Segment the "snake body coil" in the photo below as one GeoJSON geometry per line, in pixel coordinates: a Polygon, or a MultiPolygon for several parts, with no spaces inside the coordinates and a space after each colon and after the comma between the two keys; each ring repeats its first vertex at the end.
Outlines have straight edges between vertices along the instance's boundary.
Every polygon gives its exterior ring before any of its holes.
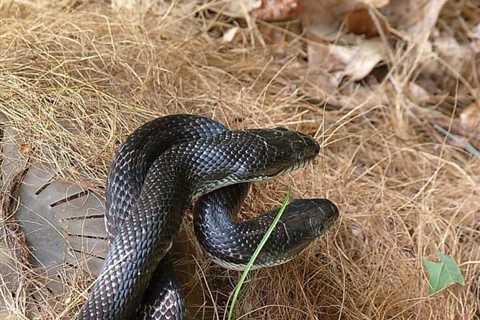
{"type": "MultiPolygon", "coordinates": [[[[222,218],[235,212],[248,189],[248,182],[269,179],[304,165],[318,154],[319,146],[313,139],[300,133],[281,128],[231,131],[219,123],[204,117],[189,115],[173,115],[156,119],[147,123],[132,133],[120,148],[112,164],[107,182],[106,221],[107,229],[111,242],[103,270],[94,285],[89,298],[77,319],[133,319],[139,317],[147,319],[183,319],[185,314],[183,302],[167,255],[181,223],[185,209],[190,205],[193,199],[200,197],[195,212],[195,230],[202,245],[217,263],[229,267],[240,269],[250,257],[255,244],[273,216],[272,212],[240,227],[231,220],[222,218]],[[225,236],[235,240],[226,246],[219,246],[217,240],[225,236]]],[[[330,201],[323,199],[304,200],[309,205],[293,204],[292,216],[293,226],[289,226],[290,217],[283,220],[284,230],[275,232],[277,246],[272,242],[260,259],[260,266],[278,264],[291,258],[328,227],[338,217],[338,210],[330,201]],[[307,212],[303,219],[298,219],[295,214],[301,211],[307,212]]]]}

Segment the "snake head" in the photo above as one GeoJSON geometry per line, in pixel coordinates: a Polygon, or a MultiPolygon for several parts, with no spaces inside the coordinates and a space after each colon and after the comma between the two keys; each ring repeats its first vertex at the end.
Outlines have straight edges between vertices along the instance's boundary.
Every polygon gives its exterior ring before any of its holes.
{"type": "Polygon", "coordinates": [[[206,139],[200,139],[173,147],[167,154],[169,158],[168,164],[177,161],[183,161],[184,169],[182,174],[193,186],[193,198],[225,186],[238,183],[265,180],[281,175],[304,166],[312,160],[320,152],[320,146],[313,138],[302,133],[282,128],[274,128],[272,129],[254,129],[235,131],[228,131],[206,139]]]}
{"type": "Polygon", "coordinates": [[[275,177],[305,166],[308,163],[313,160],[320,150],[320,146],[314,138],[299,132],[280,127],[270,129],[257,129],[245,130],[249,133],[253,135],[252,147],[253,149],[251,155],[257,158],[253,163],[253,168],[249,168],[254,175],[263,179],[275,177]]]}
{"type": "Polygon", "coordinates": [[[316,239],[328,230],[339,218],[339,212],[338,208],[334,203],[327,199],[297,199],[292,201],[286,208],[281,218],[281,221],[288,226],[289,232],[293,234],[301,234],[301,239],[311,240],[316,239]]]}
{"type": "Polygon", "coordinates": [[[286,208],[281,218],[274,235],[274,240],[276,244],[275,250],[287,260],[294,257],[314,241],[320,238],[339,218],[339,211],[336,205],[328,199],[295,199],[286,208]]]}

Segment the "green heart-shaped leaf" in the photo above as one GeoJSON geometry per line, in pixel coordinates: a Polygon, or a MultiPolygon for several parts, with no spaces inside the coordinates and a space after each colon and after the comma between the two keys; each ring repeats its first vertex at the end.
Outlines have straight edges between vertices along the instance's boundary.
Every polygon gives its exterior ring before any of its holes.
{"type": "Polygon", "coordinates": [[[465,283],[464,278],[459,267],[453,258],[438,251],[437,255],[439,258],[439,262],[435,262],[424,258],[423,260],[423,264],[428,274],[429,288],[429,294],[432,295],[437,293],[443,290],[453,284],[457,283],[463,286],[465,283]]]}

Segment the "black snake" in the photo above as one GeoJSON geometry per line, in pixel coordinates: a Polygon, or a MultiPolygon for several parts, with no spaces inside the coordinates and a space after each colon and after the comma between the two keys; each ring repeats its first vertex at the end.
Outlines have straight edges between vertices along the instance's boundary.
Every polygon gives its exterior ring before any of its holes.
{"type": "MultiPolygon", "coordinates": [[[[284,128],[239,130],[233,131],[208,118],[192,115],[171,115],[150,121],[134,131],[120,148],[111,166],[108,178],[106,194],[106,223],[111,242],[102,272],[94,284],[89,298],[80,312],[78,319],[185,319],[185,309],[179,286],[175,277],[168,253],[182,220],[184,212],[194,199],[198,199],[194,212],[195,232],[201,244],[215,262],[229,268],[240,269],[247,263],[261,238],[273,219],[275,210],[255,219],[237,223],[232,219],[248,191],[249,182],[269,179],[303,166],[310,161],[319,153],[320,147],[313,138],[284,128]]],[[[287,209],[261,254],[257,258],[255,267],[268,266],[282,263],[292,258],[326,230],[338,218],[338,210],[333,203],[325,199],[294,200],[287,209]]]]}

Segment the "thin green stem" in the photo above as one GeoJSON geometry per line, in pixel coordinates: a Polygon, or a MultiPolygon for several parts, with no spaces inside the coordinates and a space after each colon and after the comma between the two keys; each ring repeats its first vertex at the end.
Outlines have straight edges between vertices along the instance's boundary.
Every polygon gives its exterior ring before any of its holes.
{"type": "Polygon", "coordinates": [[[228,316],[228,320],[232,320],[235,315],[235,307],[239,294],[247,276],[251,269],[257,257],[268,240],[271,234],[276,226],[289,202],[290,194],[290,190],[285,197],[285,198],[280,209],[257,247],[248,263],[245,268],[235,288],[230,304],[228,316]]]}

